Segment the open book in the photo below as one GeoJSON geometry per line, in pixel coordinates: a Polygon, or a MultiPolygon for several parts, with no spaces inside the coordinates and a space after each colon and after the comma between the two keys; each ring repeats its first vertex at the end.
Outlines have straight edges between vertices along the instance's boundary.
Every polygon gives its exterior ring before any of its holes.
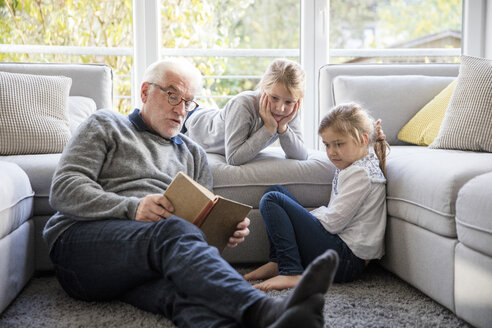
{"type": "Polygon", "coordinates": [[[224,249],[229,239],[237,228],[237,224],[247,216],[252,207],[214,194],[184,173],[179,171],[163,195],[170,200],[175,210],[175,215],[191,222],[202,229],[205,235],[208,244],[217,247],[220,252],[224,249]]]}

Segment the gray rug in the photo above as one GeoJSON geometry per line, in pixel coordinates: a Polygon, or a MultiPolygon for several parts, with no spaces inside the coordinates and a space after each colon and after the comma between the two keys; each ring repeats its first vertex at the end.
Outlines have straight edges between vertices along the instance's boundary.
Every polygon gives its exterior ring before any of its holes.
{"type": "MultiPolygon", "coordinates": [[[[472,327],[452,313],[417,290],[377,265],[371,264],[362,278],[352,283],[333,285],[326,295],[325,315],[325,327],[472,327]]],[[[175,327],[171,322],[162,316],[142,311],[124,303],[118,302],[99,303],[95,302],[83,302],[72,299],[64,293],[54,276],[34,277],[16,300],[0,316],[0,327],[64,327],[159,327],[168,328],[175,327]]],[[[291,291],[269,292],[274,297],[285,295],[291,291]]],[[[248,267],[237,268],[242,274],[252,269],[248,267]]]]}

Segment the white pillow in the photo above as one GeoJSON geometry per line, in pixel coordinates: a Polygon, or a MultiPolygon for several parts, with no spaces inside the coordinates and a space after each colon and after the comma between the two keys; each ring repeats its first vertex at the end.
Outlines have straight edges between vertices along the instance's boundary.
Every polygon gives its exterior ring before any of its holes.
{"type": "Polygon", "coordinates": [[[80,96],[68,96],[68,113],[70,125],[70,130],[72,134],[73,134],[79,125],[84,121],[93,113],[97,110],[97,106],[95,102],[92,98],[80,96]]]}
{"type": "Polygon", "coordinates": [[[492,152],[492,60],[483,58],[462,55],[459,73],[456,86],[447,109],[437,137],[429,147],[434,148],[452,149],[487,152],[492,152]]]}
{"type": "Polygon", "coordinates": [[[60,153],[71,135],[67,112],[67,101],[72,81],[70,78],[61,76],[48,76],[0,72],[0,155],[55,153],[60,153]]]}

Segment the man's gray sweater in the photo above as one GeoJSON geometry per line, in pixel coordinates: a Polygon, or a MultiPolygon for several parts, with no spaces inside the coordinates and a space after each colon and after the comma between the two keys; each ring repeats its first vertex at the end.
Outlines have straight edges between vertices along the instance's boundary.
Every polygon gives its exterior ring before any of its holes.
{"type": "Polygon", "coordinates": [[[182,171],[212,191],[212,176],[204,150],[189,138],[181,134],[169,140],[147,130],[137,110],[130,117],[108,110],[99,110],[82,124],[65,147],[52,181],[50,196],[50,204],[58,212],[49,219],[43,232],[43,236],[50,249],[56,240],[65,230],[78,221],[84,221],[108,219],[134,220],[137,208],[141,199],[150,194],[162,194],[179,171],[182,171]]]}

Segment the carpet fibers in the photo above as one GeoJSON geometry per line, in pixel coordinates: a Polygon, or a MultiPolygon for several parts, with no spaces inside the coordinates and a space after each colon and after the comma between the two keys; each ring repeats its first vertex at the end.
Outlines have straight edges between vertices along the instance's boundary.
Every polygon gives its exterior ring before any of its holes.
{"type": "MultiPolygon", "coordinates": [[[[472,327],[457,317],[453,313],[376,264],[370,264],[361,279],[351,283],[333,285],[325,296],[326,302],[324,311],[325,327],[472,327]]],[[[48,327],[53,328],[60,327],[159,327],[168,328],[175,327],[171,322],[162,316],[142,311],[124,303],[115,301],[106,303],[77,301],[66,295],[52,275],[33,278],[22,292],[0,316],[0,327],[48,327]]],[[[272,297],[279,297],[288,294],[290,290],[268,292],[272,297]]],[[[252,269],[251,267],[242,267],[237,270],[243,274],[252,269]]]]}

